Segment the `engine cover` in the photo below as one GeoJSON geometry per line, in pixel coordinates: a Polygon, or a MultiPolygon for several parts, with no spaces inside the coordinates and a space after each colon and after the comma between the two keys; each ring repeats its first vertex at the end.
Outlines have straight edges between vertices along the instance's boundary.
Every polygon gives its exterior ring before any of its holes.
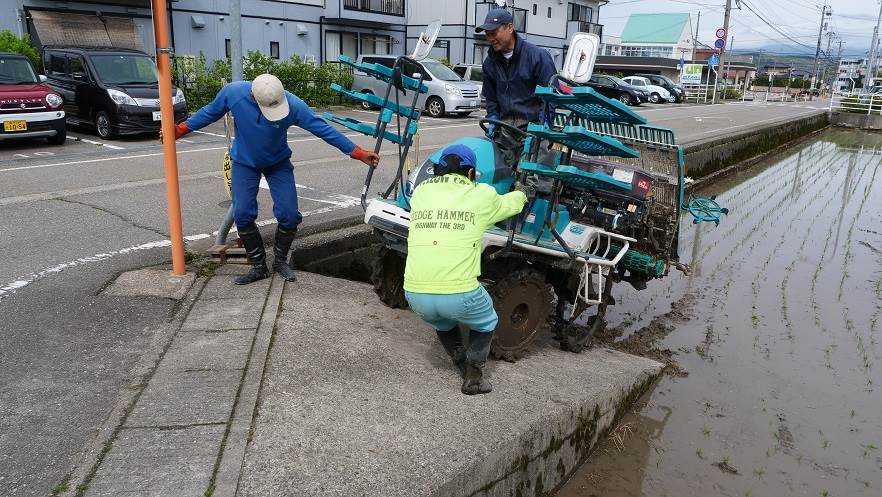
{"type": "Polygon", "coordinates": [[[600,227],[606,230],[616,232],[640,224],[645,218],[649,209],[648,205],[651,201],[652,186],[655,180],[651,175],[635,167],[610,161],[584,157],[573,157],[572,164],[586,171],[605,174],[621,182],[630,184],[630,190],[596,188],[587,190],[572,190],[563,192],[562,201],[569,208],[572,220],[600,227]]]}

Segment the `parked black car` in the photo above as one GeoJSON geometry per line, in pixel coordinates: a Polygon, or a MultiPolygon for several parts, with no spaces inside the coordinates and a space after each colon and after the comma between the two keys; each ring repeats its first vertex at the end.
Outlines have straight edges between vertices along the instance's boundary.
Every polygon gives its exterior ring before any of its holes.
{"type": "Polygon", "coordinates": [[[649,100],[650,93],[635,87],[614,76],[606,75],[592,75],[586,85],[592,88],[599,93],[609,98],[616,99],[627,105],[632,105],[636,106],[649,100]]]}
{"type": "Polygon", "coordinates": [[[671,93],[675,98],[675,103],[682,103],[685,99],[685,89],[680,85],[675,83],[670,79],[665,76],[654,74],[648,74],[640,73],[634,75],[649,79],[652,84],[663,87],[671,93]]]}
{"type": "MultiPolygon", "coordinates": [[[[49,46],[44,49],[43,59],[48,85],[62,96],[68,124],[94,127],[100,137],[107,139],[120,135],[159,131],[161,124],[160,117],[158,80],[155,63],[149,55],[140,51],[117,48],[49,46]]],[[[187,118],[187,107],[183,92],[173,87],[175,123],[180,122],[187,118]]]]}

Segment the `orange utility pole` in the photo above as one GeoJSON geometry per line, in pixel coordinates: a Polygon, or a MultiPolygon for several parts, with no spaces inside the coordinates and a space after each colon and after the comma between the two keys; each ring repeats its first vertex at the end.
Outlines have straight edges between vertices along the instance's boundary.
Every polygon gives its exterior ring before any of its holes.
{"type": "Polygon", "coordinates": [[[166,0],[152,0],[152,6],[160,99],[161,123],[162,133],[165,138],[163,143],[167,204],[172,252],[173,274],[182,276],[186,271],[180,198],[176,152],[175,133],[170,57],[171,49],[169,42],[168,23],[168,16],[166,8],[166,0]]]}

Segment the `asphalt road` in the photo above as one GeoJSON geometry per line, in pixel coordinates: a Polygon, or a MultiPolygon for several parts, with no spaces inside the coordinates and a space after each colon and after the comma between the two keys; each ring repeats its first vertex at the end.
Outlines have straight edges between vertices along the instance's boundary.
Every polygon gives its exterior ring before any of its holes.
{"type": "MultiPolygon", "coordinates": [[[[174,303],[165,299],[129,299],[99,295],[101,288],[123,271],[169,260],[162,151],[155,138],[145,136],[105,142],[84,130],[71,130],[67,145],[52,147],[41,141],[0,142],[0,365],[0,496],[46,495],[66,475],[81,448],[105,416],[127,374],[158,326],[174,311],[174,303]]],[[[298,128],[289,131],[304,223],[311,224],[355,214],[366,168],[298,128]]],[[[190,242],[211,237],[229,203],[221,173],[221,159],[226,146],[222,126],[214,125],[178,142],[184,232],[190,242]]],[[[680,143],[696,142],[817,112],[823,101],[794,104],[737,103],[717,106],[659,105],[636,108],[654,124],[674,129],[680,143]]],[[[420,160],[457,137],[481,134],[477,124],[482,112],[466,118],[424,119],[420,127],[420,160]]],[[[394,174],[396,149],[386,145],[373,190],[388,184],[394,174]]],[[[260,217],[271,231],[272,215],[268,190],[260,190],[260,217]]],[[[349,109],[335,114],[373,121],[374,113],[349,109]]],[[[348,133],[357,144],[369,149],[370,139],[348,133]]]]}

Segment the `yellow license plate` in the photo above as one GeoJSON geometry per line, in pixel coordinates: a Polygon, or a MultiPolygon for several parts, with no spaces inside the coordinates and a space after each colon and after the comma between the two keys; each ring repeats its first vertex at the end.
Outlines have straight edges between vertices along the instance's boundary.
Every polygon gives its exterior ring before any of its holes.
{"type": "Polygon", "coordinates": [[[5,132],[16,131],[23,131],[27,130],[27,121],[23,120],[13,120],[11,121],[3,121],[3,127],[5,132]]]}

